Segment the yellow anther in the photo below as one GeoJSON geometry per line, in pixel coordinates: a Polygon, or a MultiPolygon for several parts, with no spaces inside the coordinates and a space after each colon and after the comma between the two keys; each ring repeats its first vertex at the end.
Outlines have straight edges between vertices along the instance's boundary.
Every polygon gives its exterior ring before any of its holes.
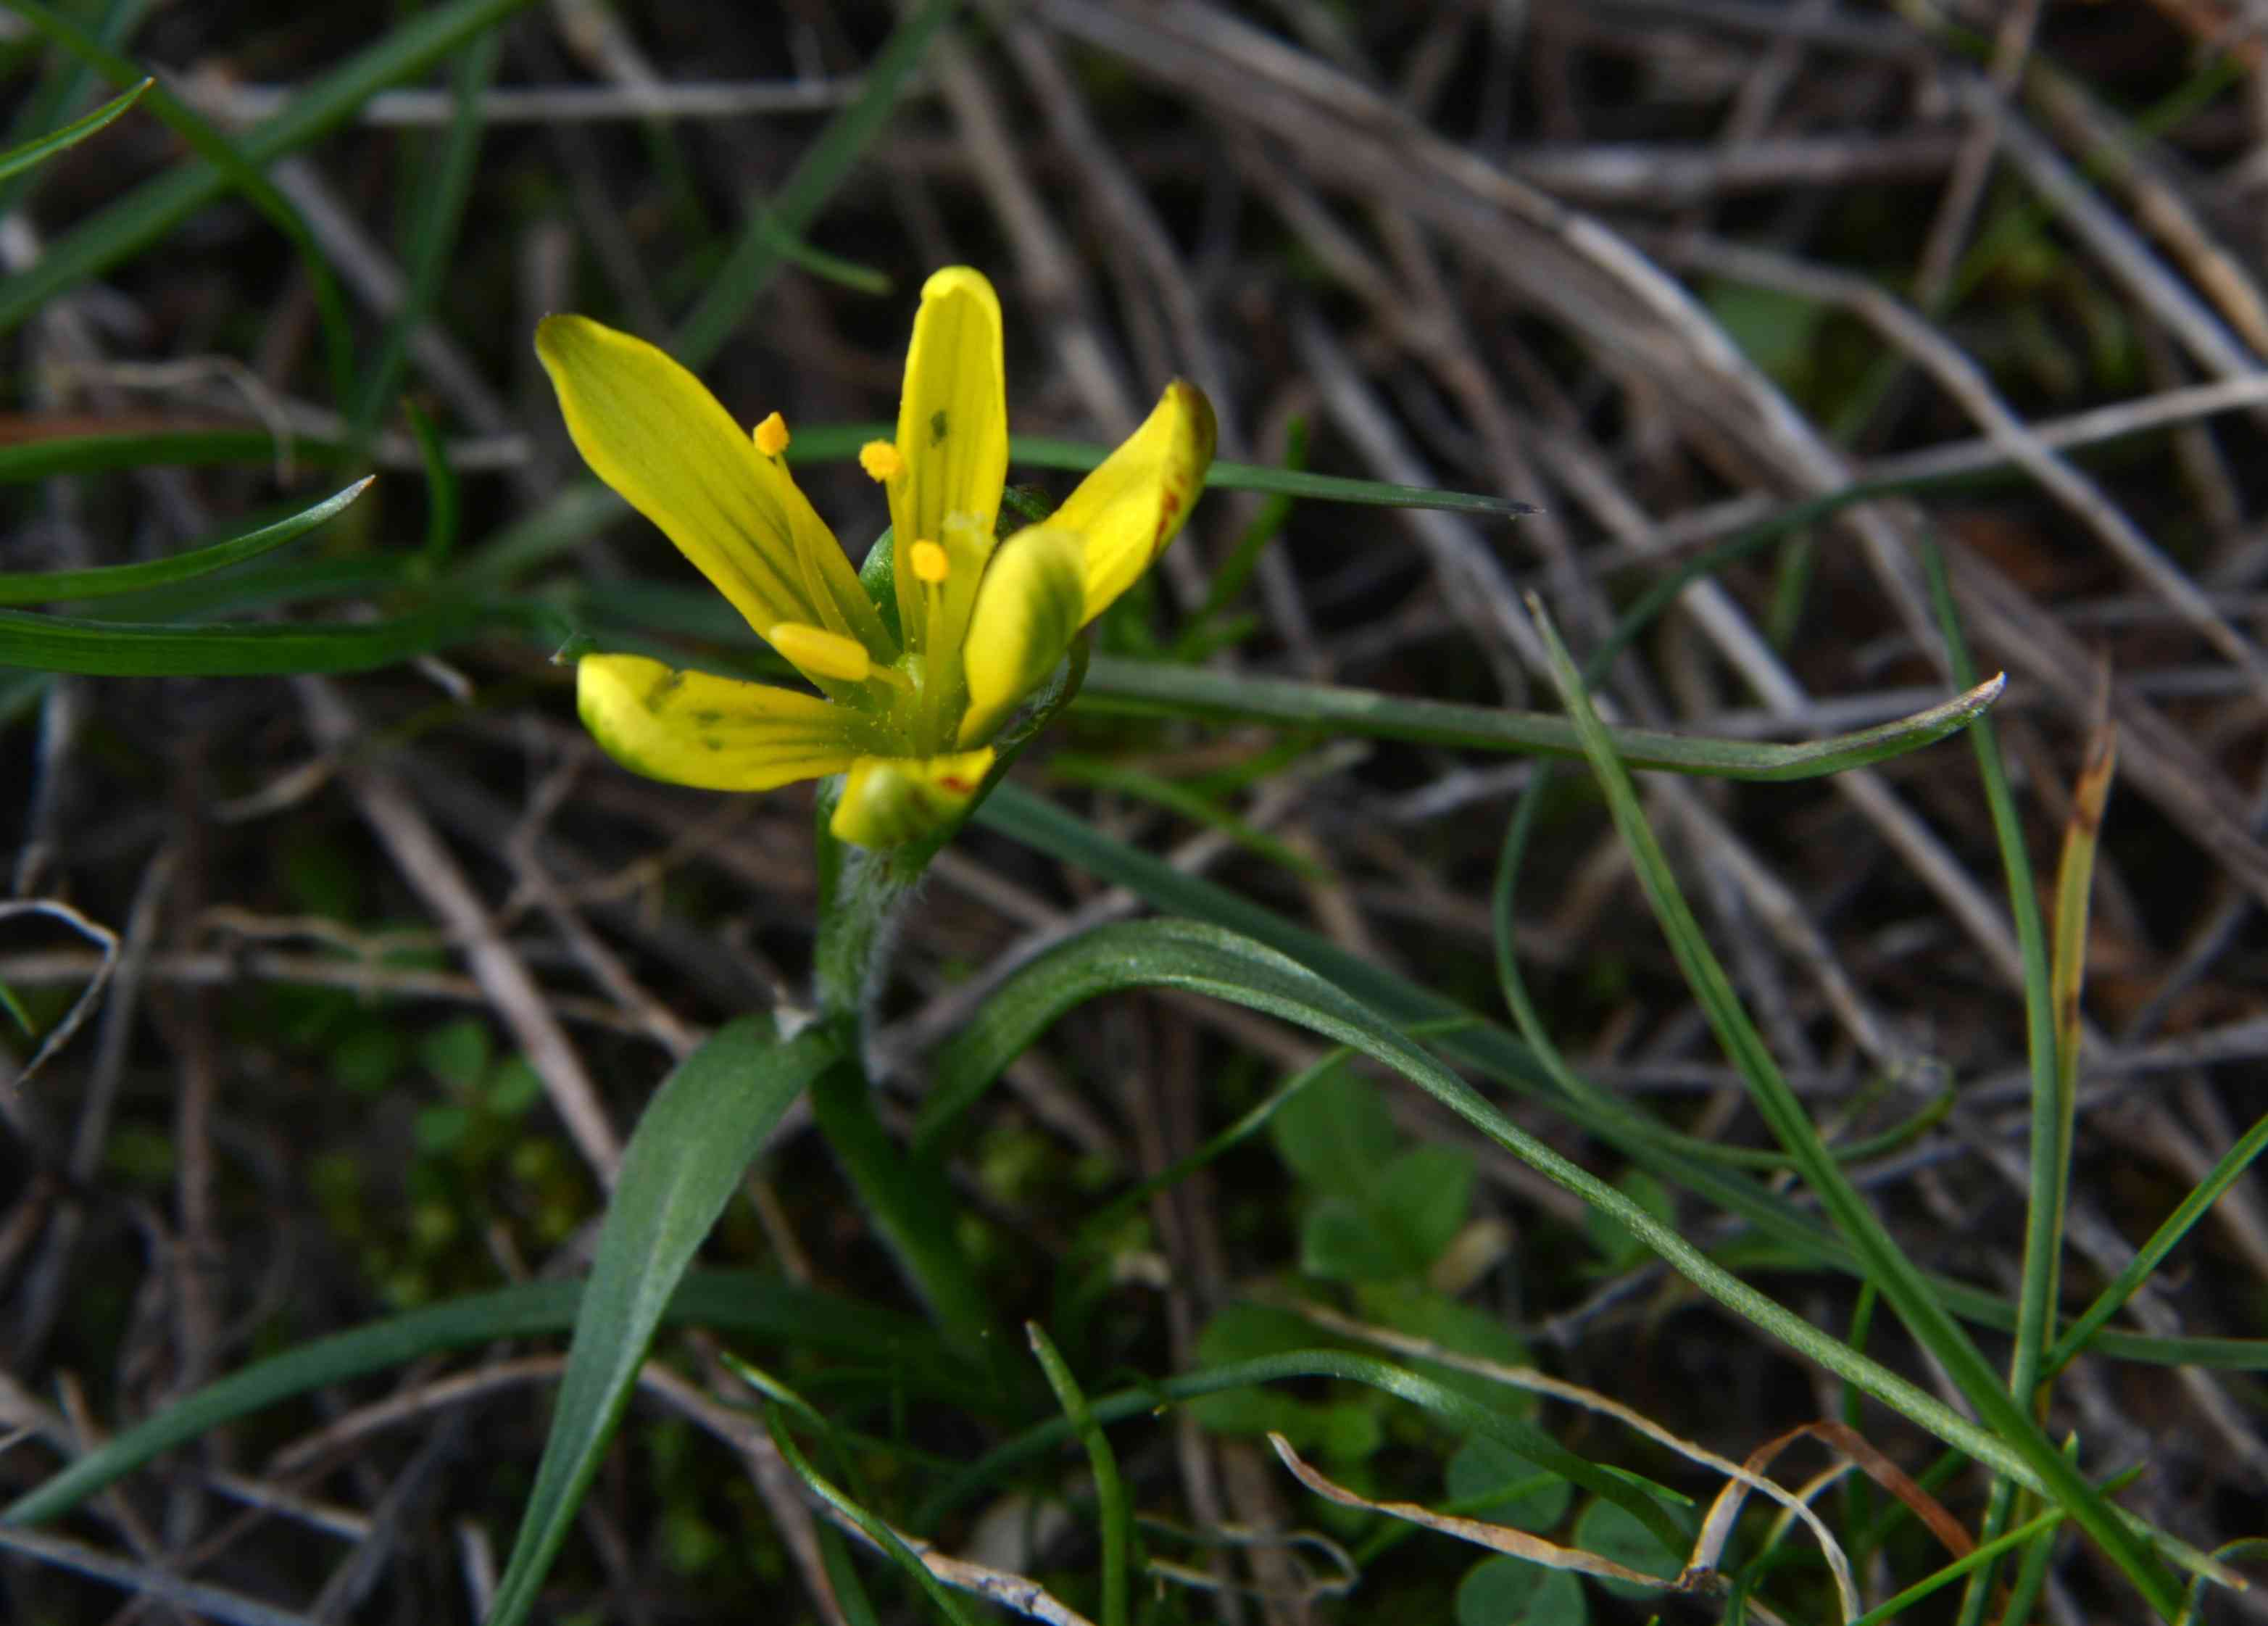
{"type": "Polygon", "coordinates": [[[904,467],[903,459],[893,441],[875,440],[862,445],[858,458],[863,469],[875,482],[883,482],[897,476],[904,467]]]}
{"type": "Polygon", "coordinates": [[[766,636],[777,650],[800,670],[814,677],[864,682],[874,672],[872,658],[865,647],[852,638],[804,623],[782,622],[774,625],[766,636]]]}
{"type": "Polygon", "coordinates": [[[775,411],[754,427],[753,435],[754,443],[758,452],[767,458],[776,458],[784,451],[790,443],[791,436],[780,412],[775,411]]]}
{"type": "Polygon", "coordinates": [[[946,549],[933,540],[917,540],[909,551],[909,564],[916,579],[932,585],[943,583],[950,574],[950,562],[946,549]]]}

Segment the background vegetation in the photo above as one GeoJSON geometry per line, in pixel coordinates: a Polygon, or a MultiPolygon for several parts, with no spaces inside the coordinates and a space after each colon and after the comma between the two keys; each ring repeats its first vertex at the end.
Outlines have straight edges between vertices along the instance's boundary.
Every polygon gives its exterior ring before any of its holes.
{"type": "Polygon", "coordinates": [[[2268,901],[2264,43],[2247,11],[2203,0],[1955,7],[1656,0],[1366,5],[1309,0],[764,5],[472,0],[326,7],[7,0],[0,57],[14,156],[0,164],[0,1619],[584,1620],[1618,1621],[2258,1618],[2241,1576],[2268,1520],[2262,902],[2268,901]],[[593,644],[762,673],[767,654],[659,536],[581,472],[530,346],[541,314],[577,309],[668,344],[747,422],[784,412],[801,482],[858,552],[886,520],[851,452],[891,413],[915,291],[946,262],[984,268],[1006,304],[1015,477],[1057,495],[1179,372],[1211,395],[1224,460],[1185,537],[1101,627],[1079,696],[928,872],[864,1031],[778,1038],[769,1013],[807,1000],[820,892],[807,790],[727,798],[632,780],[579,732],[562,651],[593,644]],[[666,1189],[685,1170],[723,1205],[715,1229],[666,1189]]]}

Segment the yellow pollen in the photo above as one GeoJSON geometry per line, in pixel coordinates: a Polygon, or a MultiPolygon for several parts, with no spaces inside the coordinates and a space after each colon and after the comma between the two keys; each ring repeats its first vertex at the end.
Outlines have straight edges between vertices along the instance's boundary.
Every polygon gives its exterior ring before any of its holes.
{"type": "Polygon", "coordinates": [[[909,566],[917,579],[928,585],[941,584],[947,578],[950,570],[949,559],[945,548],[933,541],[917,540],[909,550],[909,566]]]}
{"type": "Polygon", "coordinates": [[[769,458],[777,458],[789,445],[791,436],[780,412],[775,411],[754,427],[753,441],[759,452],[769,458]]]}
{"type": "Polygon", "coordinates": [[[774,625],[766,636],[780,653],[809,676],[863,682],[873,673],[873,661],[865,647],[852,638],[807,624],[784,622],[774,625]]]}
{"type": "Polygon", "coordinates": [[[886,482],[898,475],[904,467],[903,458],[893,442],[882,440],[867,442],[859,451],[858,460],[862,467],[870,477],[879,482],[886,482]]]}

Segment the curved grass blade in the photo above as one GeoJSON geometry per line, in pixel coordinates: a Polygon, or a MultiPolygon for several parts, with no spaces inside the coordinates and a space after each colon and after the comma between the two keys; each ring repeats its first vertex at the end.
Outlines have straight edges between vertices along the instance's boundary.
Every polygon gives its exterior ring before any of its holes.
{"type": "Polygon", "coordinates": [[[724,1027],[674,1069],[646,1107],[631,1137],[607,1210],[588,1287],[581,1301],[554,1421],[488,1626],[515,1626],[526,1617],[630,1395],[637,1369],[675,1288],[769,1131],[799,1093],[841,1058],[836,1041],[824,1027],[782,1040],[769,1017],[749,1017],[724,1027]]]}
{"type": "MultiPolygon", "coordinates": [[[[234,142],[162,84],[150,95],[150,109],[246,198],[291,243],[306,269],[325,335],[335,396],[343,402],[354,373],[353,335],[335,276],[299,210],[239,150],[234,142]]],[[[130,83],[141,71],[136,65],[70,20],[33,0],[11,0],[11,9],[54,42],[75,55],[114,84],[130,83]]],[[[154,81],[144,76],[142,87],[151,87],[154,81]]]]}
{"type": "Polygon", "coordinates": [[[458,480],[439,433],[428,414],[412,400],[404,396],[401,405],[420,452],[427,488],[428,514],[425,536],[416,563],[420,575],[430,579],[445,563],[456,541],[461,503],[458,480]]]}
{"type": "MultiPolygon", "coordinates": [[[[311,85],[276,115],[244,133],[233,145],[239,160],[256,170],[310,143],[348,118],[371,96],[400,80],[415,76],[526,4],[531,0],[446,0],[399,23],[372,46],[311,85]]],[[[154,242],[191,214],[218,198],[230,186],[230,178],[207,162],[185,165],[141,186],[54,242],[35,265],[0,283],[0,333],[19,325],[55,295],[107,270],[154,242]]]]}
{"type": "MultiPolygon", "coordinates": [[[[1994,1427],[1980,1427],[1932,1394],[1830,1335],[1726,1270],[1636,1202],[1529,1135],[1377,1013],[1305,968],[1261,945],[1197,922],[1158,919],[1099,927],[1035,961],[998,989],[945,1050],[939,1073],[961,1068],[1000,1070],[1066,1010],[1107,991],[1164,987],[1220,998],[1299,1025],[1362,1052],[1418,1085],[1503,1148],[1629,1228],[1688,1280],[1746,1320],[1992,1469],[2053,1497],[2093,1533],[2093,1519],[2110,1529],[2105,1551],[2139,1562],[2142,1577],[2173,1589],[2142,1543],[2148,1539],[2184,1563],[2205,1562],[2181,1543],[2112,1506],[2049,1444],[2052,1468],[2036,1462],[2031,1439],[2044,1441],[1901,1254],[1880,1265],[1862,1232],[1852,1237],[1889,1299],[1919,1297],[1924,1306],[1914,1316],[1933,1350],[1947,1327],[1953,1368],[1970,1400],[1994,1427]]],[[[1840,1175],[1821,1176],[1808,1156],[1804,1171],[1817,1187],[1833,1190],[1840,1175]]],[[[1832,1210],[1848,1232],[1859,1230],[1837,1203],[1832,1210]]]]}
{"type": "MultiPolygon", "coordinates": [[[[1469,1009],[1292,923],[1273,911],[1107,835],[1011,782],[998,786],[976,814],[976,820],[1046,855],[1125,887],[1159,909],[1186,914],[1258,941],[1321,975],[1396,1023],[1447,1025],[1437,1046],[1452,1058],[1507,1088],[1550,1100],[1557,1111],[1655,1174],[1753,1225],[1774,1241],[1815,1264],[1863,1277],[1852,1254],[1820,1226],[1815,1217],[1731,1170],[1702,1164],[1648,1133],[1635,1114],[1599,1094],[1567,1095],[1521,1040],[1469,1009]]],[[[2102,1331],[2091,1346],[2095,1352],[2131,1360],[2249,1371],[2268,1370],[2268,1339],[2160,1336],[2102,1331]]],[[[2006,1331],[2014,1324],[2009,1302],[1949,1278],[1930,1277],[1931,1287],[1963,1319],[2006,1331]]]]}
{"type": "MultiPolygon", "coordinates": [[[[1584,751],[1576,728],[1564,717],[1388,695],[1370,690],[1243,675],[1173,664],[1096,656],[1078,705],[1080,710],[1111,714],[1252,721],[1476,749],[1580,757],[1584,751]]],[[[1879,761],[1933,743],[1971,724],[1996,702],[2005,688],[2005,677],[1995,677],[1924,711],[1852,732],[1794,743],[1728,740],[1620,727],[1609,729],[1617,753],[1629,767],[1765,782],[1812,778],[1879,761]]]]}
{"type": "Polygon", "coordinates": [[[155,83],[154,77],[144,77],[139,83],[84,117],[45,136],[17,147],[0,156],[0,180],[5,180],[100,131],[133,107],[155,83]]]}
{"type": "Polygon", "coordinates": [[[780,1454],[815,1497],[856,1528],[879,1549],[898,1564],[952,1626],[976,1626],[954,1597],[892,1528],[822,1476],[802,1453],[785,1427],[781,1407],[775,1404],[767,1407],[767,1422],[772,1439],[780,1454]]]}
{"type": "MultiPolygon", "coordinates": [[[[1636,791],[1585,691],[1581,678],[1539,601],[1530,600],[1564,701],[1582,734],[1592,769],[1606,794],[1615,824],[1674,954],[1723,1048],[1749,1083],[1750,1096],[1882,1293],[1914,1335],[1940,1363],[1981,1418],[1997,1433],[1995,1443],[2026,1463],[2025,1482],[2064,1507],[2121,1569],[2162,1617],[2171,1620],[2181,1606],[2178,1586],[2102,1497],[2059,1452],[2001,1380],[1830,1156],[1744,1011],[1671,876],[1666,857],[1648,827],[1636,791]]],[[[2052,1090],[2052,1026],[2048,1029],[2049,1087],[2052,1090]]]]}
{"type": "Polygon", "coordinates": [[[1094,1418],[1074,1374],[1036,1321],[1026,1321],[1027,1340],[1067,1419],[1076,1430],[1087,1453],[1101,1530],[1102,1626],[1125,1626],[1129,1617],[1130,1556],[1133,1525],[1124,1485],[1105,1431],[1094,1418]]]}
{"type": "MultiPolygon", "coordinates": [[[[55,129],[89,92],[95,77],[84,63],[63,53],[53,54],[36,87],[18,104],[6,138],[18,144],[38,140],[55,129]]],[[[99,39],[114,47],[130,36],[150,8],[152,0],[104,0],[100,16],[93,21],[99,39]]],[[[26,206],[48,173],[31,168],[0,182],[0,217],[26,206]]]]}
{"type": "Polygon", "coordinates": [[[295,541],[340,513],[372,484],[376,476],[367,476],[329,497],[284,519],[226,541],[146,563],[53,572],[0,574],[0,606],[93,600],[176,584],[239,564],[295,541]]]}
{"type": "MultiPolygon", "coordinates": [[[[402,1366],[429,1355],[563,1331],[573,1325],[586,1287],[580,1281],[543,1281],[468,1296],[319,1338],[253,1364],[184,1397],[157,1415],[114,1436],[0,1512],[0,1522],[30,1526],[57,1519],[157,1456],[220,1427],[316,1389],[402,1366]]],[[[718,1271],[696,1272],[684,1277],[662,1314],[664,1324],[702,1326],[850,1357],[887,1360],[934,1399],[966,1405],[983,1397],[976,1376],[920,1321],[775,1279],[718,1271]]]]}

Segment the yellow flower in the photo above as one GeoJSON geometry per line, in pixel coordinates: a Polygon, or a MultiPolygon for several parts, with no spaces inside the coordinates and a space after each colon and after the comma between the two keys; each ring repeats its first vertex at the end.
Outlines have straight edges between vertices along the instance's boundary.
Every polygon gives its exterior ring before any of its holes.
{"type": "Polygon", "coordinates": [[[975,269],[950,267],[928,279],[913,328],[895,440],[869,443],[858,460],[886,489],[894,533],[895,633],[784,464],[789,427],[776,411],[746,432],[688,371],[648,343],[577,315],[546,318],[535,340],[576,446],[600,477],[653,522],[818,693],[684,672],[633,655],[587,655],[578,664],[578,712],[594,738],[619,762],[650,777],[713,790],[756,791],[839,772],[848,776],[829,828],[838,838],[868,847],[889,847],[934,829],[963,807],[993,765],[992,739],[1062,658],[1077,633],[1137,580],[1182,526],[1212,457],[1216,424],[1204,394],[1183,380],[1171,383],[1147,421],[1082,482],[1050,519],[995,543],[1008,453],[1000,307],[990,283],[975,269]]]}

